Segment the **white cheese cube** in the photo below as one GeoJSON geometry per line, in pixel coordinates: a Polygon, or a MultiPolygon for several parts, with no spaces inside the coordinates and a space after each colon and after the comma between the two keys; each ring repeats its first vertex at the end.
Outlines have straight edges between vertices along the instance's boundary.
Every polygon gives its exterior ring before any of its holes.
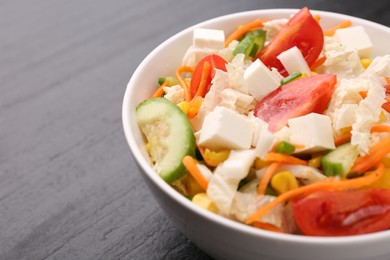
{"type": "Polygon", "coordinates": [[[229,155],[229,156],[219,167],[223,168],[218,170],[222,172],[221,173],[226,179],[230,179],[239,181],[247,176],[256,156],[254,150],[232,150],[229,155]]]}
{"type": "Polygon", "coordinates": [[[231,88],[225,88],[221,93],[221,101],[220,106],[225,106],[223,107],[229,108],[241,114],[248,114],[254,107],[255,106],[254,99],[251,95],[248,95],[231,88]]]}
{"type": "Polygon", "coordinates": [[[253,133],[253,127],[250,121],[244,116],[224,107],[217,106],[214,110],[205,116],[199,137],[199,145],[206,147],[212,150],[231,149],[250,149],[253,133]]]}
{"type": "Polygon", "coordinates": [[[333,126],[335,130],[338,130],[342,128],[351,126],[355,123],[356,119],[356,116],[358,108],[358,104],[343,104],[340,108],[335,111],[333,121],[333,126]]]}
{"type": "Polygon", "coordinates": [[[294,144],[304,145],[306,147],[303,149],[296,152],[317,152],[330,149],[335,149],[333,134],[332,129],[331,121],[329,117],[325,115],[313,113],[311,113],[300,117],[294,118],[288,120],[289,127],[291,131],[290,141],[294,144]]]}
{"type": "Polygon", "coordinates": [[[215,49],[205,48],[201,48],[191,45],[187,50],[183,58],[182,63],[184,65],[192,67],[195,67],[199,61],[208,55],[209,55],[216,52],[216,50],[215,49]]]}
{"type": "Polygon", "coordinates": [[[256,156],[262,159],[264,159],[266,155],[273,147],[277,140],[276,136],[271,132],[268,129],[268,124],[264,121],[256,117],[252,117],[254,118],[251,118],[252,123],[254,126],[254,133],[252,141],[252,146],[256,147],[255,148],[255,152],[256,156]]]}
{"type": "Polygon", "coordinates": [[[258,59],[256,59],[244,72],[244,79],[247,85],[249,93],[257,100],[259,100],[280,86],[280,81],[278,81],[267,67],[258,59]]]}
{"type": "Polygon", "coordinates": [[[209,29],[201,28],[195,28],[193,32],[193,46],[201,48],[207,48],[219,50],[224,48],[225,40],[224,30],[209,29]]]}
{"type": "Polygon", "coordinates": [[[295,46],[278,55],[277,57],[281,62],[289,74],[291,74],[295,72],[299,72],[303,74],[310,75],[311,75],[311,72],[309,67],[300,50],[295,46]]]}
{"type": "Polygon", "coordinates": [[[339,43],[346,47],[346,51],[353,51],[357,50],[358,54],[362,58],[369,58],[373,47],[372,43],[369,37],[362,26],[356,26],[352,27],[346,28],[336,30],[334,37],[339,43]]]}

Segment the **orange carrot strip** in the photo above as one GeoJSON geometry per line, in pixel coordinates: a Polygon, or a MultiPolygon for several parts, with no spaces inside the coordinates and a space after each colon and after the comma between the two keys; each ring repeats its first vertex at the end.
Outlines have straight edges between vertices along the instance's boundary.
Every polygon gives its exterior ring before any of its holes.
{"type": "Polygon", "coordinates": [[[325,31],[324,32],[324,36],[333,36],[335,34],[336,30],[350,27],[352,24],[353,23],[349,20],[346,20],[330,28],[325,31]]]}
{"type": "Polygon", "coordinates": [[[310,66],[310,70],[313,71],[320,66],[326,61],[327,57],[325,56],[322,57],[318,59],[310,66]]]}
{"type": "Polygon", "coordinates": [[[352,173],[356,173],[361,174],[368,170],[380,162],[386,155],[390,153],[390,126],[382,125],[377,126],[373,126],[371,129],[372,132],[387,132],[388,136],[381,140],[376,144],[370,147],[368,154],[360,157],[356,160],[353,166],[350,171],[352,173]]]}
{"type": "Polygon", "coordinates": [[[197,96],[202,96],[206,87],[207,79],[210,72],[210,66],[209,62],[205,61],[202,70],[201,79],[199,85],[199,86],[196,93],[194,97],[191,98],[193,98],[197,96]]]}
{"type": "Polygon", "coordinates": [[[336,146],[338,146],[345,143],[349,142],[351,140],[352,134],[351,132],[347,132],[345,133],[344,133],[334,138],[335,147],[336,146]]]}
{"type": "Polygon", "coordinates": [[[280,166],[280,163],[276,162],[275,162],[270,165],[269,166],[266,171],[262,177],[258,187],[257,193],[260,195],[264,195],[266,191],[268,185],[271,179],[274,174],[276,169],[280,166]]]}
{"type": "Polygon", "coordinates": [[[181,86],[184,90],[184,93],[185,99],[187,102],[191,101],[191,96],[188,84],[182,76],[181,74],[185,72],[193,73],[193,69],[192,67],[184,66],[180,66],[176,71],[176,77],[178,80],[181,86]]]}
{"type": "Polygon", "coordinates": [[[195,96],[191,101],[189,110],[187,114],[188,118],[192,119],[193,118],[197,115],[201,106],[203,102],[203,98],[200,96],[195,96]]]}
{"type": "Polygon", "coordinates": [[[381,178],[384,174],[384,167],[382,163],[380,163],[375,170],[364,176],[353,179],[339,180],[335,178],[328,178],[323,181],[318,182],[295,189],[283,193],[277,197],[272,201],[266,204],[251,215],[247,218],[246,223],[250,224],[258,220],[279,204],[285,202],[290,199],[297,197],[297,196],[310,194],[314,192],[325,190],[338,190],[353,189],[360,188],[373,183],[381,178]]]}
{"type": "Polygon", "coordinates": [[[390,113],[390,102],[386,102],[388,103],[384,103],[382,106],[382,107],[386,112],[390,113]]]}
{"type": "Polygon", "coordinates": [[[254,227],[269,231],[280,233],[284,233],[281,229],[271,224],[263,222],[256,221],[251,224],[254,226],[254,227]]]}
{"type": "Polygon", "coordinates": [[[350,20],[346,20],[338,24],[333,27],[330,28],[323,32],[324,36],[333,36],[335,33],[337,29],[341,29],[349,27],[353,24],[352,23],[350,20]]]}
{"type": "Polygon", "coordinates": [[[156,90],[152,96],[154,98],[161,97],[163,95],[164,91],[163,87],[164,89],[164,87],[169,85],[169,83],[170,82],[166,81],[164,83],[160,85],[160,87],[156,90]]]}
{"type": "Polygon", "coordinates": [[[305,161],[289,155],[278,153],[271,152],[266,155],[265,160],[267,162],[277,162],[291,164],[301,165],[305,165],[309,164],[305,161]]]}
{"type": "Polygon", "coordinates": [[[320,21],[321,17],[321,16],[317,14],[318,15],[314,15],[313,17],[315,21],[316,20],[318,23],[320,21]]]}
{"type": "Polygon", "coordinates": [[[233,40],[237,40],[251,30],[256,29],[254,28],[262,27],[264,22],[268,21],[269,20],[264,20],[256,19],[256,20],[241,26],[228,37],[225,41],[225,47],[227,47],[233,40]]]}
{"type": "Polygon", "coordinates": [[[197,163],[195,159],[188,155],[184,157],[182,161],[184,165],[188,171],[191,175],[204,190],[207,190],[208,185],[208,181],[206,179],[200,171],[198,167],[197,168],[197,163]]]}

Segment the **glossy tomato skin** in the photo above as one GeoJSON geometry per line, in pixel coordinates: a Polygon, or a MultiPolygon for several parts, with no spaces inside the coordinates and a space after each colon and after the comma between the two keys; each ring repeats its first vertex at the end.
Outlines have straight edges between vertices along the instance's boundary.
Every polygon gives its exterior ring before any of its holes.
{"type": "Polygon", "coordinates": [[[336,76],[329,74],[320,74],[317,75],[293,81],[278,88],[257,102],[254,111],[255,116],[264,120],[269,124],[269,130],[275,132],[279,130],[286,125],[289,119],[308,114],[312,112],[317,113],[323,113],[327,106],[334,91],[334,88],[337,82],[336,76]]]}
{"type": "Polygon", "coordinates": [[[287,76],[287,73],[280,61],[276,58],[279,54],[295,46],[299,48],[309,66],[311,66],[317,59],[323,49],[324,41],[323,31],[321,27],[311,14],[308,8],[305,7],[292,17],[287,24],[278,34],[273,37],[268,45],[259,53],[258,57],[267,67],[271,68],[273,67],[279,70],[282,75],[287,76]]]}
{"type": "Polygon", "coordinates": [[[202,98],[206,95],[209,90],[211,86],[211,82],[215,74],[215,69],[219,69],[225,71],[226,71],[226,61],[220,56],[216,54],[210,54],[199,61],[194,70],[191,81],[190,88],[191,97],[194,97],[199,87],[202,75],[203,67],[206,61],[207,62],[208,62],[210,66],[209,74],[207,75],[206,86],[205,90],[201,94],[202,98]]]}
{"type": "Polygon", "coordinates": [[[304,197],[293,200],[292,207],[295,220],[302,233],[311,236],[346,236],[371,233],[390,229],[390,189],[364,189],[362,190],[324,191],[319,191],[304,197]]]}

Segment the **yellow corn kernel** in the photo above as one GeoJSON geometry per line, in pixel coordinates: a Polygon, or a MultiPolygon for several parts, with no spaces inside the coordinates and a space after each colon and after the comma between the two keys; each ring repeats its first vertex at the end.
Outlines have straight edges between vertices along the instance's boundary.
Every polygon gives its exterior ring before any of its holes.
{"type": "Polygon", "coordinates": [[[364,68],[364,69],[368,69],[366,68],[371,64],[372,60],[370,59],[360,59],[360,62],[364,68]]]}
{"type": "Polygon", "coordinates": [[[390,189],[390,168],[386,168],[385,171],[384,175],[378,180],[370,185],[369,186],[369,187],[376,188],[390,189]]]}
{"type": "Polygon", "coordinates": [[[178,105],[181,110],[186,114],[187,114],[190,108],[190,104],[188,102],[184,101],[178,104],[178,105]]]}
{"type": "Polygon", "coordinates": [[[379,122],[377,123],[382,123],[387,121],[388,119],[384,112],[382,111],[380,114],[379,118],[379,122]]]}
{"type": "Polygon", "coordinates": [[[304,72],[300,77],[296,78],[299,79],[306,78],[307,76],[306,72],[305,74],[304,72]]]}
{"type": "Polygon", "coordinates": [[[321,166],[321,156],[318,156],[314,157],[308,161],[308,166],[312,167],[317,168],[321,166]]]}
{"type": "Polygon", "coordinates": [[[311,71],[311,75],[314,76],[314,75],[318,75],[318,73],[314,71],[311,71]]]}
{"type": "Polygon", "coordinates": [[[210,149],[206,148],[204,152],[204,156],[206,161],[211,161],[216,163],[220,163],[224,161],[229,157],[230,151],[231,150],[229,150],[211,151],[210,149]]]}
{"type": "Polygon", "coordinates": [[[195,205],[200,206],[200,207],[215,213],[219,211],[218,210],[215,204],[206,193],[197,193],[192,199],[192,201],[195,205]]]}
{"type": "Polygon", "coordinates": [[[183,181],[183,183],[185,187],[186,191],[189,196],[192,196],[198,193],[204,192],[203,188],[199,185],[197,181],[189,174],[187,174],[183,181]]]}
{"type": "Polygon", "coordinates": [[[271,180],[271,184],[272,188],[278,192],[280,194],[298,188],[299,186],[298,182],[293,174],[289,171],[282,171],[277,173],[273,176],[271,180]]]}
{"type": "Polygon", "coordinates": [[[254,165],[255,169],[261,169],[269,165],[269,163],[257,157],[256,158],[254,162],[254,165]]]}

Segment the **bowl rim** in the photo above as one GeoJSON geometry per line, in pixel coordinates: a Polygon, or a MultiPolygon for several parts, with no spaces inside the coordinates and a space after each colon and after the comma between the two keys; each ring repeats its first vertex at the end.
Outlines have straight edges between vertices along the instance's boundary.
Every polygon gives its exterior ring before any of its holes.
{"type": "MultiPolygon", "coordinates": [[[[146,56],[133,73],[127,85],[123,100],[122,109],[122,121],[124,133],[132,155],[139,166],[143,171],[139,170],[140,174],[144,174],[146,176],[169,197],[181,206],[195,214],[204,218],[216,224],[225,226],[238,232],[243,232],[254,237],[265,238],[278,241],[298,244],[313,245],[319,244],[324,245],[331,245],[344,246],[350,244],[365,243],[369,240],[373,242],[385,239],[390,240],[390,230],[367,234],[349,236],[333,237],[325,237],[307,236],[291,234],[281,234],[252,227],[208,211],[197,206],[176,191],[159,176],[153,170],[139,148],[133,131],[131,127],[130,113],[131,107],[130,97],[135,90],[133,83],[144,67],[145,67],[155,54],[159,52],[164,46],[168,45],[197,27],[209,25],[224,20],[232,19],[234,17],[243,18],[251,15],[260,14],[268,14],[285,15],[295,13],[301,9],[291,8],[274,8],[272,9],[261,9],[227,14],[203,21],[186,28],[171,36],[156,47],[146,56]]],[[[390,27],[361,18],[335,12],[309,9],[313,14],[318,14],[327,18],[348,19],[379,28],[386,31],[390,34],[390,27]]]]}

